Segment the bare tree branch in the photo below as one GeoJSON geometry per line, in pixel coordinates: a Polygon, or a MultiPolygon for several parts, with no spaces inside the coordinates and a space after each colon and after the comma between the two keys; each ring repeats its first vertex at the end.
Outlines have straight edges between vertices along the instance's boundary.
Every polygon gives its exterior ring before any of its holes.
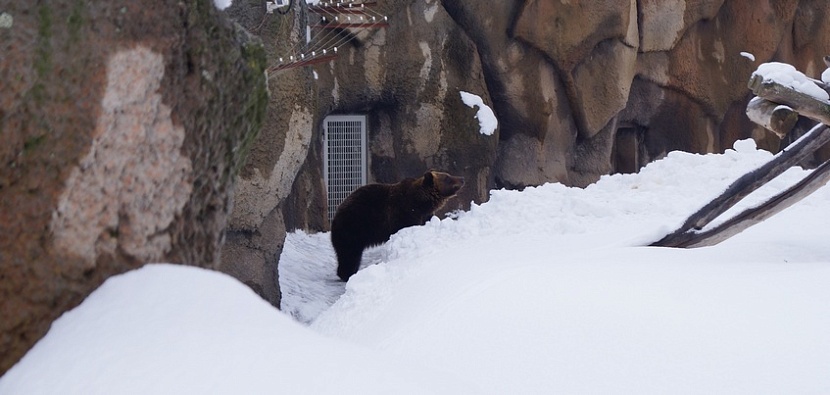
{"type": "Polygon", "coordinates": [[[830,181],[830,161],[827,161],[798,183],[790,188],[759,206],[744,211],[720,225],[710,230],[703,232],[687,232],[674,240],[672,247],[692,248],[715,245],[735,235],[752,226],[761,222],[793,205],[825,185],[830,181]]]}
{"type": "Polygon", "coordinates": [[[759,168],[743,176],[734,182],[719,196],[711,201],[698,211],[688,218],[680,228],[651,245],[658,246],[680,247],[679,243],[685,242],[688,237],[686,233],[692,230],[700,230],[717,217],[732,207],[742,199],[791,167],[797,164],[825,144],[830,141],[830,128],[824,125],[818,125],[780,153],[772,160],[759,168]]]}

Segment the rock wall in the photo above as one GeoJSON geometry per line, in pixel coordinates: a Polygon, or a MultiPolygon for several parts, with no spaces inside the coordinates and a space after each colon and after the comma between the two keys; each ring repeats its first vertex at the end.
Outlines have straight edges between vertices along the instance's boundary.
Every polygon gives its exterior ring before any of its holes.
{"type": "Polygon", "coordinates": [[[437,169],[466,177],[466,183],[459,196],[448,203],[443,212],[469,207],[471,201],[481,202],[487,199],[493,180],[491,169],[496,158],[498,131],[490,136],[481,134],[475,108],[469,108],[462,102],[460,92],[464,91],[481,96],[487,105],[491,102],[475,44],[451,18],[438,0],[418,1],[386,1],[377,10],[389,17],[390,27],[362,32],[332,63],[315,68],[318,75],[319,104],[315,124],[319,125],[325,116],[333,114],[364,114],[368,115],[369,147],[369,182],[395,183],[406,177],[418,176],[428,169],[437,169]]]}
{"type": "MultiPolygon", "coordinates": [[[[254,142],[249,156],[238,177],[231,220],[228,225],[226,242],[223,248],[220,269],[247,284],[266,300],[278,307],[280,299],[277,264],[285,236],[287,225],[282,211],[303,165],[312,154],[313,120],[316,94],[311,71],[308,67],[269,73],[268,85],[270,94],[263,129],[254,142]]],[[[293,4],[284,15],[278,13],[266,14],[265,2],[260,0],[236,0],[226,13],[262,39],[270,66],[277,63],[277,57],[286,52],[305,35],[305,11],[302,4],[293,4]]]]}
{"type": "Polygon", "coordinates": [[[758,63],[773,60],[789,62],[818,75],[822,54],[830,50],[827,25],[816,22],[829,13],[826,1],[702,1],[612,0],[596,2],[516,1],[494,2],[444,1],[443,6],[476,43],[496,110],[502,124],[495,186],[518,187],[552,180],[582,187],[605,173],[633,171],[670,151],[717,152],[729,147],[737,139],[753,136],[769,149],[778,149],[778,142],[750,124],[742,113],[749,98],[745,82],[758,63]],[[755,61],[742,57],[741,52],[753,53],[755,61]],[[537,114],[556,114],[547,120],[537,114]],[[556,92],[555,97],[542,92],[556,92]]]}
{"type": "Polygon", "coordinates": [[[211,1],[114,1],[93,3],[57,0],[49,2],[0,2],[0,50],[3,54],[0,63],[0,133],[4,141],[0,148],[0,355],[0,375],[48,330],[51,321],[78,303],[108,277],[152,262],[169,262],[217,268],[235,176],[261,124],[267,98],[264,74],[266,59],[260,43],[218,13],[211,1]]]}

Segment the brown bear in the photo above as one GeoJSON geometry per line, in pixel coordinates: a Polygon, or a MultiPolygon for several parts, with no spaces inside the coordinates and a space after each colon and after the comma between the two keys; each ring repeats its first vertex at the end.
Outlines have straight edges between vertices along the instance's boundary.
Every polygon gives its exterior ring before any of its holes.
{"type": "Polygon", "coordinates": [[[464,178],[437,171],[428,171],[420,178],[407,178],[395,184],[370,184],[360,187],[347,197],[337,210],[332,223],[331,232],[331,240],[338,259],[337,275],[345,282],[358,271],[364,249],[387,242],[391,235],[406,227],[425,224],[446,201],[457,193],[464,184],[464,178]]]}

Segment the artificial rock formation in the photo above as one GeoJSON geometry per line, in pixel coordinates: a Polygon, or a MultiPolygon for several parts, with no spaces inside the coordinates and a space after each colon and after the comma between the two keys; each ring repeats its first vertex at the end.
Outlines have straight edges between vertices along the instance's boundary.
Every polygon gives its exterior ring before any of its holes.
{"type": "Polygon", "coordinates": [[[392,22],[388,28],[373,31],[328,66],[318,68],[321,107],[317,115],[320,119],[329,114],[346,113],[363,113],[369,116],[369,179],[373,182],[393,183],[407,177],[417,177],[430,168],[465,177],[465,187],[439,214],[469,206],[471,201],[481,202],[487,199],[492,182],[491,167],[496,157],[498,134],[486,135],[481,133],[475,109],[467,107],[462,101],[460,92],[468,92],[480,96],[486,104],[491,102],[475,44],[454,22],[438,0],[428,1],[389,1],[381,9],[392,22]]]}
{"type": "Polygon", "coordinates": [[[749,97],[745,82],[759,63],[774,60],[790,62],[816,76],[820,72],[821,56],[829,50],[827,23],[817,22],[828,14],[828,3],[813,0],[761,1],[649,1],[613,0],[597,2],[516,1],[494,2],[459,1],[442,3],[456,22],[472,37],[482,58],[482,66],[501,126],[498,159],[494,169],[496,186],[517,187],[555,180],[570,185],[586,185],[605,173],[634,170],[672,150],[715,153],[729,147],[736,139],[754,136],[767,148],[778,149],[778,144],[745,119],[743,112],[749,97]],[[539,114],[555,114],[554,119],[546,119],[539,114]],[[754,54],[754,62],[740,53],[754,54]]]}
{"type": "MultiPolygon", "coordinates": [[[[313,153],[313,118],[315,91],[310,70],[302,67],[277,73],[270,72],[268,82],[270,94],[262,130],[253,144],[247,161],[240,171],[234,196],[234,207],[229,221],[221,259],[220,270],[233,276],[249,286],[268,302],[279,307],[281,295],[279,289],[277,265],[287,227],[283,209],[304,164],[313,153]]],[[[269,64],[275,64],[277,57],[300,40],[306,26],[299,20],[305,16],[300,5],[295,4],[283,15],[278,13],[266,14],[265,2],[257,0],[237,0],[224,12],[262,39],[269,64]]],[[[322,227],[322,215],[317,222],[310,222],[310,226],[322,227]]],[[[301,206],[297,211],[303,213],[310,209],[301,206]]],[[[318,178],[322,178],[321,169],[315,169],[318,178]]],[[[301,203],[307,201],[306,196],[300,196],[301,203]]]]}
{"type": "Polygon", "coordinates": [[[153,262],[168,262],[217,268],[235,176],[261,124],[267,99],[264,52],[258,41],[220,15],[211,1],[153,1],[147,2],[116,1],[95,3],[56,1],[46,3],[6,2],[0,8],[4,22],[0,27],[0,80],[5,81],[0,96],[0,128],[4,141],[0,148],[0,336],[0,375],[48,330],[51,321],[77,304],[108,277],[153,262]]]}

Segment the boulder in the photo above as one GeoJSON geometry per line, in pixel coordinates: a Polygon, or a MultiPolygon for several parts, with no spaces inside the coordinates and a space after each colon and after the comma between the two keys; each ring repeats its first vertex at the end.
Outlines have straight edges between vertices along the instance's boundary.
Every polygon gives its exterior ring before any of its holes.
{"type": "Polygon", "coordinates": [[[717,14],[725,0],[640,0],[638,14],[640,29],[640,51],[645,52],[651,52],[668,51],[675,47],[690,26],[694,26],[700,21],[713,19],[717,14]]]}
{"type": "Polygon", "coordinates": [[[511,16],[516,14],[522,2],[518,1],[482,2],[474,1],[456,1],[443,3],[452,19],[476,45],[488,90],[500,125],[497,157],[493,165],[494,187],[522,188],[528,185],[537,185],[546,181],[558,180],[570,184],[569,173],[574,158],[568,152],[576,146],[576,126],[563,82],[559,74],[543,53],[509,36],[513,22],[511,16]]]}
{"type": "Polygon", "coordinates": [[[7,370],[47,331],[52,320],[77,304],[108,277],[153,262],[168,262],[217,268],[235,177],[261,124],[267,98],[264,75],[265,57],[261,44],[218,13],[211,1],[79,2],[58,0],[46,3],[16,2],[5,4],[0,31],[0,45],[3,49],[0,78],[5,83],[0,98],[0,130],[5,139],[0,149],[0,307],[0,375],[7,370]]]}
{"type": "Polygon", "coordinates": [[[547,55],[557,67],[565,84],[581,136],[589,138],[598,133],[625,105],[636,67],[638,43],[637,3],[633,0],[605,0],[598,2],[555,2],[533,0],[525,3],[514,26],[514,36],[547,55]]]}
{"type": "Polygon", "coordinates": [[[570,72],[590,55],[600,42],[612,39],[621,41],[632,47],[638,47],[637,6],[636,0],[602,0],[589,2],[575,1],[556,2],[543,0],[528,0],[521,8],[513,30],[515,37],[526,42],[548,55],[562,72],[570,72]]]}

